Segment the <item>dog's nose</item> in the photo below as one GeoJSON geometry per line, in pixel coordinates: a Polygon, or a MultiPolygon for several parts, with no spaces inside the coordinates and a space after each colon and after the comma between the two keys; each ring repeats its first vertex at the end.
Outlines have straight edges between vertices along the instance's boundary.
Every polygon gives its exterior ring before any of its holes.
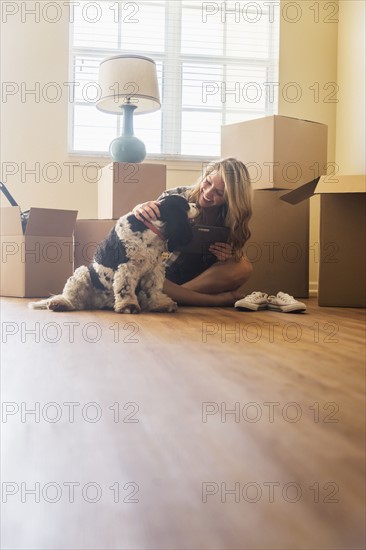
{"type": "Polygon", "coordinates": [[[189,203],[188,218],[191,219],[198,217],[199,211],[195,204],[191,203],[189,203]]]}

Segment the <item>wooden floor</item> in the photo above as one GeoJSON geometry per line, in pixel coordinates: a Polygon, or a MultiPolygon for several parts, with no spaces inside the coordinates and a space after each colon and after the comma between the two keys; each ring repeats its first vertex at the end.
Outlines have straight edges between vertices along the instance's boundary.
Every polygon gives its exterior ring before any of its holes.
{"type": "Polygon", "coordinates": [[[138,316],[119,316],[111,312],[54,313],[26,309],[27,300],[2,299],[2,547],[8,549],[345,549],[365,548],[364,514],[365,310],[317,307],[315,299],[308,300],[308,313],[295,315],[272,312],[245,313],[229,308],[180,308],[177,314],[146,314],[138,316]]]}

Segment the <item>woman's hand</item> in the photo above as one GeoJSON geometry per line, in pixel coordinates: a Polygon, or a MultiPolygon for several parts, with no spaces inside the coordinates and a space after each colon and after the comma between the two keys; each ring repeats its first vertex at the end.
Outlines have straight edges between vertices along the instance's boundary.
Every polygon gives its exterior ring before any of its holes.
{"type": "Polygon", "coordinates": [[[209,246],[209,251],[216,256],[219,261],[226,261],[233,258],[233,252],[232,245],[228,243],[218,242],[213,244],[209,246]]]}
{"type": "Polygon", "coordinates": [[[156,220],[160,217],[159,202],[157,201],[149,201],[144,203],[138,204],[132,211],[136,218],[143,222],[144,221],[152,221],[156,220]]]}

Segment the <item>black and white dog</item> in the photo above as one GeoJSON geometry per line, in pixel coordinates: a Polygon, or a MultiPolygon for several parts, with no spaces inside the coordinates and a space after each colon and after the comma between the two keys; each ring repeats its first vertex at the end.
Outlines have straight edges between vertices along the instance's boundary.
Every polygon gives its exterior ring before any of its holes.
{"type": "Polygon", "coordinates": [[[120,218],[107,237],[98,247],[90,265],[77,268],[74,273],[67,281],[62,293],[40,301],[29,304],[31,308],[58,311],[89,310],[96,309],[113,309],[118,313],[137,313],[141,311],[174,312],[178,305],[162,291],[165,273],[162,255],[164,251],[172,252],[177,247],[189,243],[192,237],[192,226],[189,220],[197,216],[199,210],[180,195],[168,195],[159,202],[160,218],[153,223],[139,221],[132,212],[120,218]]]}

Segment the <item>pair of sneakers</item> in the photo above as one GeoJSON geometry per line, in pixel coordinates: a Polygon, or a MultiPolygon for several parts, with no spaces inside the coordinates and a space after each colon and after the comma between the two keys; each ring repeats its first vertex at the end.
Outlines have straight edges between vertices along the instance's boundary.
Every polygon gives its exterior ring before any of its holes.
{"type": "Polygon", "coordinates": [[[283,292],[278,292],[276,296],[268,296],[268,294],[258,291],[254,291],[249,295],[237,301],[234,305],[235,308],[242,311],[257,311],[266,309],[270,310],[290,313],[295,312],[302,312],[306,310],[306,305],[303,303],[298,301],[292,296],[283,292]]]}

